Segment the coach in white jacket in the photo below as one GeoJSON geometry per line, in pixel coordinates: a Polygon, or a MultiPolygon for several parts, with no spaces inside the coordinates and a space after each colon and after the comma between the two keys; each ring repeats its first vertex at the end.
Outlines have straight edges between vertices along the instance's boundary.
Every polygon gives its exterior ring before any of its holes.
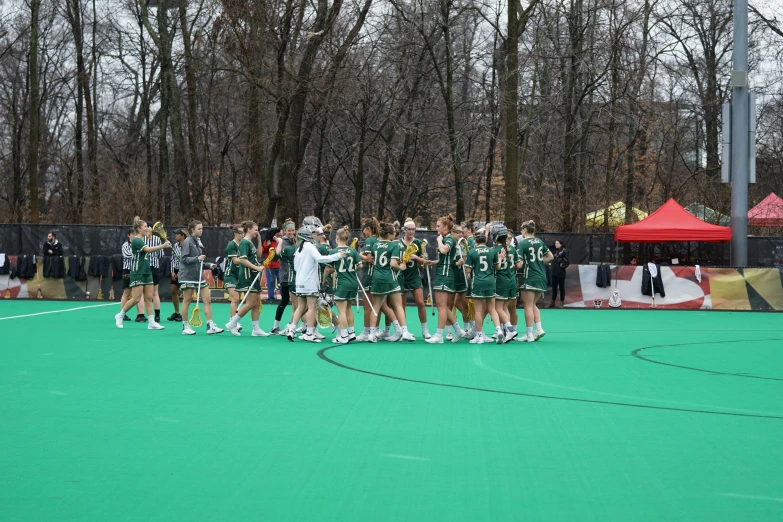
{"type": "Polygon", "coordinates": [[[295,337],[295,326],[303,314],[308,329],[301,339],[312,342],[321,342],[315,335],[316,310],[320,282],[318,264],[324,264],[333,262],[345,257],[345,251],[329,255],[323,255],[319,253],[315,245],[316,237],[322,235],[323,231],[320,227],[312,225],[305,225],[299,229],[298,235],[301,242],[294,255],[294,268],[296,275],[296,292],[299,299],[299,306],[292,316],[291,322],[287,328],[286,334],[289,340],[293,341],[295,337]]]}

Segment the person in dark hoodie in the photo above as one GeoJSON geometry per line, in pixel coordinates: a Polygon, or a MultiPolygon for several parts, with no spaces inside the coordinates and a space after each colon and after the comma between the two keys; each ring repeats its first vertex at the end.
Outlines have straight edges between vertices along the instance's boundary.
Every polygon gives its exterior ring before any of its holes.
{"type": "Polygon", "coordinates": [[[550,308],[555,308],[557,295],[559,290],[561,304],[561,308],[564,304],[565,292],[565,284],[566,270],[570,263],[568,252],[561,241],[556,240],[554,244],[554,250],[552,251],[554,258],[551,264],[551,272],[552,294],[550,308]]]}
{"type": "Polygon", "coordinates": [[[43,256],[63,256],[63,246],[58,242],[55,232],[50,232],[47,237],[47,241],[43,245],[43,256]]]}

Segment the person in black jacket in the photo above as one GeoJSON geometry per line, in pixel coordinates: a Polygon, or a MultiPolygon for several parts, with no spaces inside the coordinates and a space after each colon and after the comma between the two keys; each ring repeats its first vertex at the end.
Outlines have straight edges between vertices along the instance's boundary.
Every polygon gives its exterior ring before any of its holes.
{"type": "Polygon", "coordinates": [[[58,241],[54,232],[50,232],[47,237],[47,241],[43,245],[43,256],[63,256],[63,247],[58,241]]]}
{"type": "Polygon", "coordinates": [[[551,299],[550,308],[556,307],[556,299],[559,288],[561,307],[564,305],[565,291],[565,285],[566,269],[570,264],[568,252],[561,241],[556,240],[554,244],[554,251],[553,249],[554,258],[551,264],[552,301],[551,299]]]}

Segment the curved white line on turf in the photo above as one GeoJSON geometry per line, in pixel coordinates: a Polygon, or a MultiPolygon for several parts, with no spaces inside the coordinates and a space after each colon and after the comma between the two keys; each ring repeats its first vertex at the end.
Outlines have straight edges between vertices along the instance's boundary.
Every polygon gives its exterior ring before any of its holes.
{"type": "Polygon", "coordinates": [[[723,493],[719,495],[725,497],[748,499],[753,500],[758,500],[778,502],[783,502],[783,498],[769,497],[763,496],[749,495],[729,493],[723,493]]]}
{"type": "Polygon", "coordinates": [[[728,407],[720,406],[688,403],[655,398],[632,396],[607,392],[602,392],[589,389],[580,388],[539,381],[504,372],[491,367],[485,364],[479,352],[478,344],[474,349],[473,363],[478,367],[496,374],[520,381],[566,390],[619,398],[662,403],[695,408],[703,408],[722,409],[739,413],[769,415],[779,415],[778,413],[762,412],[761,411],[737,409],[728,407]]]}
{"type": "Polygon", "coordinates": [[[75,311],[86,309],[101,307],[112,306],[116,306],[120,303],[111,302],[113,303],[106,303],[102,304],[79,307],[67,309],[59,310],[48,311],[22,315],[6,317],[0,317],[0,321],[14,319],[37,316],[42,315],[60,313],[75,311]]]}

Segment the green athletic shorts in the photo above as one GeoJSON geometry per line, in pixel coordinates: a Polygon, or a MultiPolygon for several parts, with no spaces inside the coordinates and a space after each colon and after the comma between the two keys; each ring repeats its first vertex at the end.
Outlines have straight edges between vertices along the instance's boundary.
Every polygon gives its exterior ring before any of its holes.
{"type": "Polygon", "coordinates": [[[525,290],[537,292],[546,292],[546,281],[542,279],[538,278],[529,278],[525,279],[520,287],[521,290],[525,290]]]}
{"type": "Polygon", "coordinates": [[[454,289],[456,293],[461,293],[467,291],[467,286],[465,276],[462,270],[462,267],[454,267],[454,289]]]}
{"type": "Polygon", "coordinates": [[[132,288],[139,286],[153,285],[153,279],[151,271],[147,272],[143,272],[139,273],[130,272],[130,282],[129,287],[132,288]]]}
{"type": "Polygon", "coordinates": [[[438,274],[435,279],[432,289],[433,291],[437,291],[449,293],[455,293],[455,286],[453,274],[447,276],[440,274],[438,274]]]}
{"type": "Polygon", "coordinates": [[[496,289],[494,285],[480,285],[472,287],[470,297],[474,299],[487,299],[494,298],[496,289]]]}
{"type": "Polygon", "coordinates": [[[358,291],[358,288],[353,290],[344,288],[338,286],[334,293],[334,301],[352,301],[356,299],[358,291]]]}
{"type": "Polygon", "coordinates": [[[399,293],[401,289],[399,282],[395,281],[395,282],[384,283],[376,281],[374,281],[372,288],[371,295],[388,295],[394,293],[399,293]]]}
{"type": "Polygon", "coordinates": [[[495,298],[498,300],[516,300],[518,295],[518,291],[516,286],[509,284],[496,284],[495,298]]]}

